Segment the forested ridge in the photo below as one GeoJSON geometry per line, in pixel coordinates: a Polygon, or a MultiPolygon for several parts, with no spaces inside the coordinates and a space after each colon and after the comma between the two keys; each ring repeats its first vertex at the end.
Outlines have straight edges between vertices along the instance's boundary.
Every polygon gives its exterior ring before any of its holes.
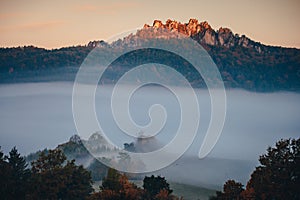
{"type": "MultiPolygon", "coordinates": [[[[225,85],[228,88],[241,88],[253,91],[299,91],[300,89],[300,50],[295,48],[289,48],[269,46],[253,41],[245,36],[234,35],[230,29],[222,28],[216,31],[211,28],[207,22],[199,23],[190,19],[189,23],[177,25],[176,31],[186,34],[203,46],[216,64],[219,70],[225,85]],[[192,33],[188,26],[195,27],[201,27],[192,33]]],[[[96,47],[104,49],[117,51],[129,45],[138,45],[137,38],[146,40],[155,36],[150,34],[164,30],[163,28],[167,28],[174,31],[172,21],[168,21],[164,24],[155,21],[153,26],[146,26],[135,34],[131,34],[110,44],[103,41],[92,41],[88,44],[84,46],[76,46],[50,50],[31,46],[8,48],[0,48],[0,83],[43,81],[74,81],[78,69],[88,54],[96,47]]],[[[157,58],[155,62],[168,64],[187,76],[193,87],[204,87],[204,83],[199,76],[195,76],[191,68],[185,63],[178,64],[179,61],[175,59],[167,53],[162,54],[157,58]]],[[[112,68],[110,74],[106,78],[106,82],[111,82],[121,74],[129,69],[125,62],[125,66],[112,68]]],[[[139,59],[146,61],[152,55],[146,54],[141,54],[139,59]]],[[[169,40],[173,38],[165,37],[164,40],[169,40]]],[[[132,54],[132,58],[135,59],[137,55],[132,54]]]]}

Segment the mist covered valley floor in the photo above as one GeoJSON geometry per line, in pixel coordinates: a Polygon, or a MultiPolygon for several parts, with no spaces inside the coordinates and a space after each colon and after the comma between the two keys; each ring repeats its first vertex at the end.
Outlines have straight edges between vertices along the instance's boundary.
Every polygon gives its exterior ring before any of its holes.
{"type": "MultiPolygon", "coordinates": [[[[282,138],[299,138],[300,122],[300,94],[288,92],[268,93],[254,93],[241,90],[227,90],[227,116],[222,134],[214,149],[205,159],[199,160],[197,155],[210,119],[210,104],[208,92],[197,88],[197,94],[201,100],[200,105],[200,128],[197,136],[190,148],[182,157],[170,166],[154,173],[166,176],[168,181],[216,189],[220,189],[224,182],[229,179],[234,179],[245,184],[254,168],[258,163],[258,157],[265,152],[266,148],[282,138]]],[[[14,146],[24,155],[46,148],[53,148],[66,141],[73,135],[77,133],[72,114],[72,84],[68,82],[51,82],[47,83],[5,84],[0,85],[0,123],[1,131],[0,138],[2,150],[6,153],[14,146]]],[[[130,105],[133,118],[138,124],[144,125],[149,122],[148,113],[149,105],[158,102],[165,106],[168,117],[163,133],[156,136],[159,146],[163,146],[174,136],[180,116],[180,111],[175,97],[165,89],[149,87],[136,92],[130,105]]],[[[135,142],[130,138],[123,134],[115,125],[110,122],[110,117],[100,113],[106,113],[108,105],[99,97],[107,95],[106,91],[100,91],[96,95],[96,105],[97,115],[112,132],[111,139],[122,148],[124,143],[135,142]]]]}

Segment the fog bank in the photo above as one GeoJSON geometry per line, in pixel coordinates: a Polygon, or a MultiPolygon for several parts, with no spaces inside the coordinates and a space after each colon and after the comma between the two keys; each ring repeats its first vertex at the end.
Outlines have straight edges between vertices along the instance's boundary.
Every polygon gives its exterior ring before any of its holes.
{"type": "MultiPolygon", "coordinates": [[[[288,92],[268,93],[256,93],[239,90],[227,90],[227,113],[223,131],[219,140],[209,156],[202,161],[197,158],[198,152],[207,129],[210,118],[210,102],[208,92],[197,88],[196,92],[200,102],[200,127],[196,138],[184,157],[175,162],[172,166],[157,172],[167,176],[171,180],[194,184],[201,184],[210,187],[219,186],[222,181],[231,178],[245,182],[257,163],[259,155],[265,152],[267,147],[272,145],[281,138],[300,138],[300,94],[288,92]]],[[[45,148],[54,148],[59,144],[67,141],[71,135],[76,133],[72,112],[72,84],[67,82],[53,82],[49,83],[4,84],[0,85],[0,147],[6,153],[15,145],[23,155],[45,148]]],[[[130,103],[130,111],[133,119],[137,124],[146,125],[149,121],[148,110],[151,105],[159,103],[165,107],[168,116],[165,126],[159,134],[155,136],[155,143],[154,150],[168,143],[174,136],[180,121],[180,111],[178,102],[172,93],[163,88],[153,87],[139,89],[134,95],[130,103]]],[[[124,143],[135,142],[135,139],[123,134],[112,121],[112,116],[108,113],[110,106],[107,100],[109,92],[99,91],[96,95],[96,105],[97,117],[104,125],[104,130],[110,130],[110,139],[122,148],[124,143]]],[[[143,153],[147,148],[139,147],[143,153]]]]}

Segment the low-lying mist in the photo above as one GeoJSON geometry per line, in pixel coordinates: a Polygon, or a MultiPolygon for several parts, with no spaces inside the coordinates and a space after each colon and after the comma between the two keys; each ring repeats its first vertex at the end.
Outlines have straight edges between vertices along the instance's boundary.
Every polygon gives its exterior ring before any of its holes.
{"type": "MultiPolygon", "coordinates": [[[[300,94],[288,92],[268,93],[256,93],[239,90],[227,90],[227,113],[223,131],[216,145],[207,158],[199,160],[197,156],[210,120],[210,102],[208,92],[197,88],[196,92],[200,100],[200,126],[199,131],[193,143],[183,157],[178,160],[170,166],[155,173],[163,175],[173,181],[201,185],[208,187],[220,187],[226,179],[233,178],[245,184],[257,163],[258,157],[265,152],[267,147],[274,145],[280,138],[298,138],[300,134],[300,94]]],[[[14,146],[24,155],[46,148],[54,148],[59,144],[67,141],[71,135],[76,134],[76,128],[73,121],[72,108],[72,84],[67,82],[50,82],[48,83],[4,84],[0,85],[0,125],[1,129],[0,138],[1,149],[6,153],[14,146]]],[[[179,104],[174,95],[165,88],[157,87],[146,87],[137,90],[130,101],[130,113],[134,121],[141,126],[147,125],[149,121],[148,110],[151,105],[158,103],[164,106],[168,116],[165,126],[160,133],[155,136],[153,140],[144,145],[130,136],[124,134],[112,121],[112,115],[108,112],[110,108],[108,91],[97,91],[96,98],[96,108],[98,120],[103,124],[103,128],[108,137],[122,149],[124,144],[133,142],[140,152],[153,151],[168,143],[174,137],[180,121],[180,113],[179,104]]]]}

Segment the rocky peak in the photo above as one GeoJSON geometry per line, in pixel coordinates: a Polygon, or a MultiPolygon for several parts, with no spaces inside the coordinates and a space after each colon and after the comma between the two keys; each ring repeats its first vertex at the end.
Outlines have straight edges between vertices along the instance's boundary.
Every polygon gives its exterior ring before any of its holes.
{"type": "Polygon", "coordinates": [[[219,34],[223,34],[232,33],[232,31],[228,28],[226,28],[220,27],[218,31],[219,34]]]}
{"type": "Polygon", "coordinates": [[[151,27],[155,29],[164,28],[173,31],[177,31],[181,33],[185,34],[189,36],[192,36],[201,32],[208,30],[212,30],[211,26],[209,25],[207,21],[206,21],[199,23],[200,22],[196,19],[190,19],[188,23],[183,24],[174,20],[168,19],[165,24],[160,20],[154,20],[153,25],[151,26],[147,24],[144,25],[144,28],[149,28],[151,27]]]}
{"type": "MultiPolygon", "coordinates": [[[[196,19],[190,19],[187,23],[183,23],[173,20],[169,19],[164,23],[160,20],[154,20],[152,26],[145,24],[141,30],[138,30],[136,34],[132,34],[125,37],[122,41],[113,43],[113,45],[117,45],[121,42],[124,46],[134,46],[138,45],[140,41],[138,38],[148,39],[150,38],[157,37],[166,39],[175,38],[179,38],[183,36],[191,37],[192,38],[202,45],[217,46],[221,46],[227,48],[238,46],[246,48],[254,48],[257,52],[262,53],[265,49],[264,45],[253,41],[244,35],[240,36],[238,34],[234,34],[229,28],[225,28],[221,27],[215,31],[207,21],[200,22],[196,19]]],[[[88,43],[88,47],[97,47],[104,48],[110,45],[102,40],[100,41],[92,41],[88,43]]]]}
{"type": "Polygon", "coordinates": [[[201,31],[201,28],[197,19],[190,19],[187,25],[186,25],[188,33],[189,36],[193,35],[201,31]]]}
{"type": "Polygon", "coordinates": [[[197,41],[202,44],[216,46],[223,46],[228,48],[235,46],[240,46],[248,48],[254,48],[261,53],[262,44],[255,42],[244,36],[239,37],[239,35],[232,32],[229,28],[225,28],[221,27],[216,31],[213,29],[207,21],[200,22],[196,19],[191,19],[186,23],[181,23],[174,20],[169,19],[164,23],[160,20],[154,20],[153,25],[151,26],[147,24],[144,25],[144,29],[165,29],[169,30],[172,32],[177,32],[191,37],[197,41]]]}
{"type": "Polygon", "coordinates": [[[81,144],[82,143],[81,140],[80,136],[76,134],[75,134],[71,136],[69,140],[69,141],[77,144],[81,144]]]}
{"type": "Polygon", "coordinates": [[[89,137],[88,141],[91,141],[89,142],[94,141],[100,141],[104,140],[103,136],[99,133],[97,132],[95,133],[94,133],[89,137]]]}
{"type": "Polygon", "coordinates": [[[197,19],[190,19],[188,23],[188,25],[193,25],[197,26],[199,23],[197,19]]]}
{"type": "Polygon", "coordinates": [[[178,25],[179,23],[178,22],[174,20],[169,19],[167,20],[165,25],[167,29],[171,30],[176,29],[174,30],[178,30],[178,25]]]}
{"type": "Polygon", "coordinates": [[[150,25],[146,24],[144,24],[143,28],[146,29],[152,27],[150,25]]]}
{"type": "Polygon", "coordinates": [[[212,29],[208,22],[206,21],[200,23],[200,27],[201,27],[205,30],[212,29]]]}
{"type": "Polygon", "coordinates": [[[94,47],[92,48],[99,47],[106,47],[109,45],[103,40],[99,40],[101,41],[90,41],[87,46],[90,47],[94,47]]]}
{"type": "Polygon", "coordinates": [[[162,21],[158,20],[154,20],[153,25],[154,28],[159,28],[163,27],[163,25],[162,21]]]}

